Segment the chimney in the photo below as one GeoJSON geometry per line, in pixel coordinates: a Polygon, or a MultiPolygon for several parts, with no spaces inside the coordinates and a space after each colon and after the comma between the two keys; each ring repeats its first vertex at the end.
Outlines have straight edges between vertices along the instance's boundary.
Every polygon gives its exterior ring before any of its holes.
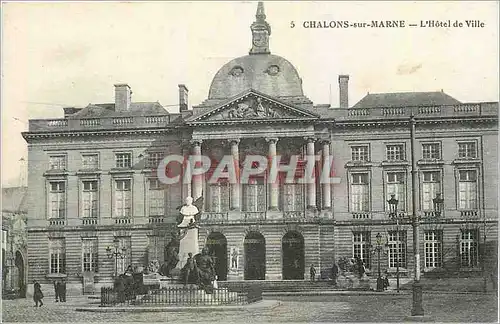
{"type": "Polygon", "coordinates": [[[349,108],[348,99],[348,85],[349,75],[339,75],[339,104],[340,108],[349,108]]]}
{"type": "Polygon", "coordinates": [[[178,85],[179,89],[179,108],[181,112],[183,111],[187,111],[188,109],[188,91],[189,91],[185,85],[184,84],[180,84],[178,85]]]}
{"type": "Polygon", "coordinates": [[[128,84],[115,84],[115,111],[128,111],[130,110],[131,100],[132,91],[128,84]]]}

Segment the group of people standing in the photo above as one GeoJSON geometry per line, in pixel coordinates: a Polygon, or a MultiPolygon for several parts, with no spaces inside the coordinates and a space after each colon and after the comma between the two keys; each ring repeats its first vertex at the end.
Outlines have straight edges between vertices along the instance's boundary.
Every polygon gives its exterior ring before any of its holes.
{"type": "Polygon", "coordinates": [[[62,280],[56,280],[54,283],[55,298],[55,302],[66,302],[66,282],[62,280]]]}
{"type": "MultiPolygon", "coordinates": [[[[66,282],[63,280],[55,280],[54,283],[55,298],[55,302],[66,302],[66,282]]],[[[35,307],[40,307],[44,305],[43,301],[44,295],[41,289],[41,285],[35,280],[34,282],[33,280],[34,288],[33,299],[35,303],[35,307]]]]}

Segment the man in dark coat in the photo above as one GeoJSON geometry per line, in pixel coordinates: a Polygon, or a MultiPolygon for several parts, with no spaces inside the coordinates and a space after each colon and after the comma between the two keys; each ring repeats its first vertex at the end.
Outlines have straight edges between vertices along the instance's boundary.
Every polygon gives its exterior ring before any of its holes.
{"type": "Polygon", "coordinates": [[[64,279],[60,284],[60,288],[59,297],[61,302],[66,302],[66,282],[64,279]]]}
{"type": "Polygon", "coordinates": [[[312,265],[311,263],[310,272],[310,279],[311,281],[315,281],[316,274],[316,270],[313,263],[312,265]]]}
{"type": "Polygon", "coordinates": [[[54,281],[55,300],[55,302],[59,302],[60,296],[60,282],[61,281],[58,280],[54,281]]]}
{"type": "Polygon", "coordinates": [[[33,307],[39,307],[43,306],[43,302],[42,300],[44,296],[41,290],[41,286],[35,279],[34,284],[34,290],[33,299],[35,303],[35,306],[33,307]],[[41,304],[38,306],[39,302],[41,304]]]}
{"type": "Polygon", "coordinates": [[[333,284],[336,285],[337,285],[337,281],[339,270],[339,269],[335,262],[334,261],[332,268],[332,276],[333,284]]]}

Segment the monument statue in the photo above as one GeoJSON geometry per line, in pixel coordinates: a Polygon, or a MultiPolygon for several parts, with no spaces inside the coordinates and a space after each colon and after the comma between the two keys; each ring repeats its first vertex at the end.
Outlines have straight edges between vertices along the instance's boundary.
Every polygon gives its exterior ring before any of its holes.
{"type": "Polygon", "coordinates": [[[192,197],[186,197],[185,204],[180,209],[180,215],[182,218],[177,226],[179,233],[179,243],[178,254],[179,262],[176,266],[181,270],[187,262],[189,252],[195,255],[199,252],[198,237],[198,225],[199,217],[201,214],[200,210],[203,203],[203,198],[201,197],[193,203],[192,197]]]}
{"type": "Polygon", "coordinates": [[[172,277],[171,272],[177,265],[179,261],[178,253],[180,244],[181,237],[179,235],[178,231],[172,232],[172,237],[169,243],[165,246],[164,257],[165,263],[161,267],[158,273],[163,276],[172,277]]]}
{"type": "Polygon", "coordinates": [[[195,255],[195,262],[198,274],[198,284],[201,289],[204,289],[207,294],[211,294],[213,291],[213,283],[215,279],[215,264],[213,258],[209,254],[208,248],[204,247],[201,253],[195,255]]]}

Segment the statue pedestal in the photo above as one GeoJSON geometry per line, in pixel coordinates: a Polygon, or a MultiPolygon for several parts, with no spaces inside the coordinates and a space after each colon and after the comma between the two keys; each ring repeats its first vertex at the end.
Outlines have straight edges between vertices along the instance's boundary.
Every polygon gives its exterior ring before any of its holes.
{"type": "Polygon", "coordinates": [[[196,226],[195,228],[185,229],[187,232],[185,236],[180,240],[178,258],[179,256],[179,262],[175,268],[182,269],[186,263],[188,257],[188,253],[192,253],[193,257],[199,253],[198,234],[198,229],[196,226]]]}

